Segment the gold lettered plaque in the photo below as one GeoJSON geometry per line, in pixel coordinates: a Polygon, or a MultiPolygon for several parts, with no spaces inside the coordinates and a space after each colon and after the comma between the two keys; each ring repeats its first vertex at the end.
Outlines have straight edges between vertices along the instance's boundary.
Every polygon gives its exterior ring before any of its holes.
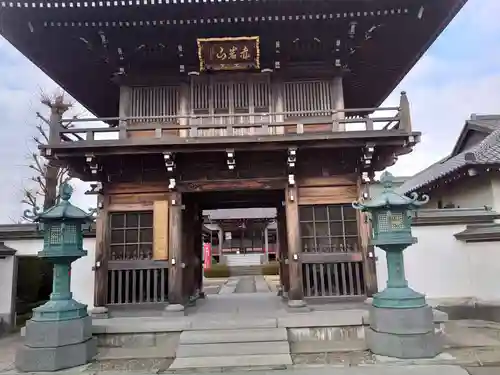
{"type": "Polygon", "coordinates": [[[199,60],[200,64],[200,71],[210,70],[214,71],[237,70],[260,69],[260,48],[258,35],[251,37],[241,37],[211,38],[197,39],[199,60]]]}

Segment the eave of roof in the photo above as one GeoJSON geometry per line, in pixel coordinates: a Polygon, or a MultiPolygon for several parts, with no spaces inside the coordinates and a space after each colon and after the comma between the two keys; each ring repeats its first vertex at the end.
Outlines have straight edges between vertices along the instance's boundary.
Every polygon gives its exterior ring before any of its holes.
{"type": "Polygon", "coordinates": [[[15,255],[17,251],[14,249],[7,246],[2,242],[0,242],[0,259],[9,256],[13,256],[15,255]]]}
{"type": "MultiPolygon", "coordinates": [[[[223,10],[240,8],[239,15],[246,15],[250,10],[263,9],[263,16],[269,15],[265,10],[270,7],[283,13],[294,4],[306,3],[289,1],[287,7],[279,8],[284,3],[276,1],[241,1],[237,2],[192,0],[180,1],[134,1],[64,2],[46,1],[39,3],[0,2],[0,9],[5,11],[0,32],[15,46],[78,101],[96,115],[102,117],[111,117],[117,114],[119,89],[110,79],[116,70],[103,63],[95,56],[96,61],[90,62],[82,60],[81,50],[87,51],[87,47],[76,43],[83,35],[75,35],[71,28],[65,29],[65,24],[78,23],[75,18],[79,15],[84,24],[83,30],[96,36],[101,27],[92,24],[106,21],[102,28],[108,28],[107,24],[122,20],[128,23],[129,19],[145,16],[147,25],[124,27],[120,32],[125,40],[133,40],[135,35],[146,32],[151,37],[152,20],[168,17],[173,13],[186,13],[183,17],[190,21],[209,9],[215,10],[224,15],[223,10]],[[57,24],[53,31],[47,31],[44,25],[44,21],[57,24]],[[75,77],[74,71],[78,71],[86,78],[79,81],[75,77]],[[1,8],[1,4],[7,4],[5,10],[1,8]],[[132,32],[131,36],[125,34],[126,30],[132,32]],[[76,8],[76,3],[86,5],[76,8]]],[[[404,35],[388,29],[389,36],[398,35],[389,41],[386,34],[382,35],[383,43],[377,42],[367,49],[366,45],[371,43],[365,39],[363,53],[353,64],[353,74],[346,78],[345,97],[347,106],[353,108],[378,106],[392,91],[466,2],[466,0],[414,1],[385,0],[381,1],[325,1],[323,7],[319,1],[308,3],[306,13],[310,13],[312,4],[328,9],[334,4],[348,21],[357,17],[373,24],[370,15],[364,17],[362,9],[383,9],[382,17],[386,17],[384,7],[396,9],[388,9],[388,17],[402,7],[416,7],[415,18],[421,27],[407,27],[397,25],[396,30],[408,32],[404,35]],[[370,48],[376,60],[367,59],[367,52],[370,48]],[[420,7],[425,8],[424,16],[417,19],[420,7]],[[377,82],[364,83],[369,80],[377,79],[377,82]],[[369,91],[363,86],[370,86],[369,91]]],[[[163,42],[166,37],[173,45],[177,41],[162,29],[157,34],[163,42]]],[[[227,34],[227,22],[214,22],[222,27],[217,33],[227,34]]],[[[205,30],[215,27],[213,21],[210,25],[202,25],[205,30]]],[[[119,28],[115,28],[109,32],[115,36],[119,28]]],[[[168,60],[177,62],[177,57],[168,60]]],[[[345,29],[337,25],[334,29],[345,29]]],[[[177,27],[174,35],[179,34],[177,27]]]]}
{"type": "Polygon", "coordinates": [[[466,229],[454,235],[457,240],[468,242],[477,242],[496,241],[500,241],[500,224],[496,223],[490,223],[486,224],[479,224],[467,225],[466,229]]]}
{"type": "MultiPolygon", "coordinates": [[[[402,184],[397,190],[400,194],[406,194],[420,189],[448,175],[465,167],[469,167],[481,165],[493,165],[500,164],[500,128],[494,126],[497,122],[500,126],[500,115],[491,120],[481,120],[481,126],[483,130],[491,132],[485,139],[470,149],[464,151],[456,155],[451,155],[433,164],[402,184]],[[486,124],[487,121],[493,121],[493,123],[486,124]]],[[[469,129],[469,121],[467,121],[462,132],[469,129]]],[[[474,120],[472,125],[477,125],[474,120]]]]}

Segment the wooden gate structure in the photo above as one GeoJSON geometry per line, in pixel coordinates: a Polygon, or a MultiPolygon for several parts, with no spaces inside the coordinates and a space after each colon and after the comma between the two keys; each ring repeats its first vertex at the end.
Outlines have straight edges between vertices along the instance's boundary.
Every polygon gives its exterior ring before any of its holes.
{"type": "Polygon", "coordinates": [[[41,152],[54,163],[69,167],[72,176],[95,183],[91,193],[98,195],[97,237],[95,267],[95,306],[161,303],[186,304],[201,294],[202,210],[235,207],[277,207],[279,254],[283,288],[290,300],[342,300],[365,297],[376,289],[374,267],[368,246],[369,229],[361,216],[349,206],[352,201],[366,195],[366,185],[375,173],[395,163],[399,155],[408,154],[421,136],[412,129],[409,102],[404,92],[397,106],[378,108],[466,0],[287,1],[286,6],[280,1],[146,1],[140,2],[108,1],[92,2],[44,0],[32,3],[0,2],[2,21],[1,34],[97,117],[87,118],[63,117],[68,107],[61,96],[50,102],[50,138],[41,152]]]}

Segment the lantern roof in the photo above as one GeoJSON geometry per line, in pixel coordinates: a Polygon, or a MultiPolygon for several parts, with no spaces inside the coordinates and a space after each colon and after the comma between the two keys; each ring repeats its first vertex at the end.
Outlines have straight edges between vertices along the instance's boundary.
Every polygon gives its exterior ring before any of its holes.
{"type": "Polygon", "coordinates": [[[367,200],[362,203],[358,202],[353,203],[354,208],[364,211],[380,208],[408,208],[413,209],[423,205],[429,201],[429,197],[425,195],[420,196],[416,193],[412,193],[410,197],[398,194],[394,189],[393,183],[394,181],[394,176],[387,171],[382,174],[380,181],[384,188],[381,194],[373,199],[367,200]]]}
{"type": "Polygon", "coordinates": [[[62,183],[59,189],[60,202],[50,208],[39,214],[36,214],[34,221],[38,222],[42,222],[56,220],[79,220],[85,222],[90,222],[94,220],[92,212],[88,213],[73,205],[69,201],[73,192],[73,188],[67,183],[62,183]]]}

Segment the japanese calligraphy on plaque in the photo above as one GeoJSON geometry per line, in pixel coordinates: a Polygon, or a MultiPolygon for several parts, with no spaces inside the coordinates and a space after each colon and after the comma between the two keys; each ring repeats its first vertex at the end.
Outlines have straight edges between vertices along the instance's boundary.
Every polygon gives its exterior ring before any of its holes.
{"type": "Polygon", "coordinates": [[[200,71],[211,70],[215,71],[228,70],[235,70],[260,69],[260,60],[259,37],[229,37],[225,38],[217,38],[197,39],[200,67],[200,71]]]}

